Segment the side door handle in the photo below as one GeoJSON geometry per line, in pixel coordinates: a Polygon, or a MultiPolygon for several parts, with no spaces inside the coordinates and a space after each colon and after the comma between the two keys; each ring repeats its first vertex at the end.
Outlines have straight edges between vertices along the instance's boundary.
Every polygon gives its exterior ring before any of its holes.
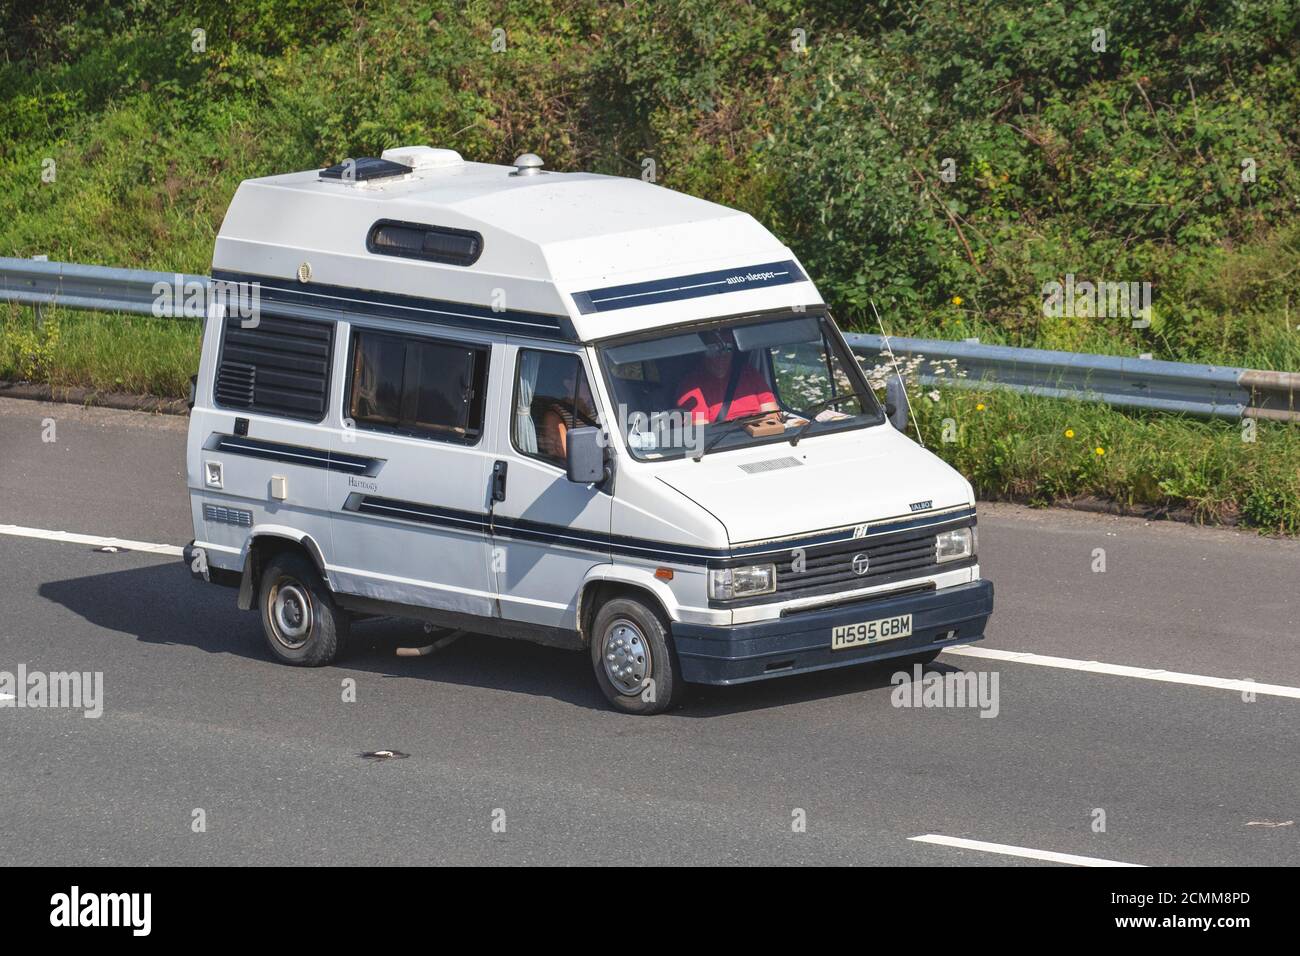
{"type": "Polygon", "coordinates": [[[493,465],[492,473],[491,496],[492,502],[504,501],[506,497],[507,461],[497,460],[493,465]]]}

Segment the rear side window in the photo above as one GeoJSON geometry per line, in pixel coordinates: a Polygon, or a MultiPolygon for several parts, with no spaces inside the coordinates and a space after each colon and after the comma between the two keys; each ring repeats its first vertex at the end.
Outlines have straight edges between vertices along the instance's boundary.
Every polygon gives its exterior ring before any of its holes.
{"type": "Polygon", "coordinates": [[[328,400],[328,385],[335,324],[265,316],[254,327],[244,328],[238,316],[228,316],[225,321],[220,355],[214,388],[215,404],[224,408],[263,413],[316,422],[324,418],[328,400]]]}
{"type": "Polygon", "coordinates": [[[367,248],[371,253],[417,259],[461,266],[471,266],[481,255],[484,242],[480,233],[465,230],[381,219],[372,226],[367,238],[367,248]]]}
{"type": "Polygon", "coordinates": [[[351,383],[347,414],[358,427],[475,444],[482,432],[488,352],[485,347],[354,329],[351,360],[351,383]]]}

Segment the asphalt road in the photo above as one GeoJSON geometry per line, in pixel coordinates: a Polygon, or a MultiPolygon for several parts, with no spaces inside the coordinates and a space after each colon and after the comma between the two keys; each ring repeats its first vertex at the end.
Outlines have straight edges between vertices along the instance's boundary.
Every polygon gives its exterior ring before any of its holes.
{"type": "MultiPolygon", "coordinates": [[[[468,637],[432,658],[397,658],[394,647],[419,642],[419,627],[387,620],[359,624],[350,653],[337,666],[307,671],[273,664],[254,615],[236,610],[233,591],[193,583],[178,558],[0,534],[0,671],[103,671],[105,707],[97,720],[68,709],[0,709],[0,823],[5,861],[18,864],[716,863],[962,865],[1048,865],[1041,861],[916,842],[909,837],[932,834],[1138,864],[1300,864],[1300,699],[1176,683],[956,655],[941,656],[939,672],[974,671],[999,680],[997,716],[981,718],[979,708],[895,708],[889,667],[856,668],[735,688],[699,689],[680,712],[648,720],[607,711],[583,655],[490,638],[468,637]],[[359,755],[384,748],[410,756],[376,763],[359,755]],[[342,700],[346,679],[355,680],[356,702],[342,700]],[[193,832],[198,808],[207,829],[193,832]]],[[[984,647],[1300,687],[1299,544],[1238,533],[1050,510],[984,505],[980,522],[981,565],[997,587],[995,615],[984,647]],[[1093,571],[1098,547],[1105,550],[1105,572],[1093,571]]],[[[192,537],[184,488],[184,420],[0,400],[0,523],[181,545],[192,537]],[[57,441],[43,442],[44,419],[54,419],[57,441]]]]}

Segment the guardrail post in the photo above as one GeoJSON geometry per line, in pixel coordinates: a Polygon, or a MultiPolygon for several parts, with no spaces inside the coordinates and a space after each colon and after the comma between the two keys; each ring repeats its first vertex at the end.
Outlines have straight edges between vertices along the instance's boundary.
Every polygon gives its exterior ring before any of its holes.
{"type": "MultiPolygon", "coordinates": [[[[43,307],[41,303],[34,304],[35,314],[35,326],[38,336],[43,330],[43,307]]],[[[48,262],[48,254],[39,254],[32,256],[33,261],[48,262]]]]}

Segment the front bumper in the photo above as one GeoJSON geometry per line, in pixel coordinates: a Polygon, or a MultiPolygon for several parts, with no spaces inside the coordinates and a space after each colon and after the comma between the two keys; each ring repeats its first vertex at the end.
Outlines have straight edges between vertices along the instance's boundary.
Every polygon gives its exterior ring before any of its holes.
{"type": "Polygon", "coordinates": [[[717,626],[676,623],[672,626],[673,639],[685,682],[727,685],[905,656],[981,639],[993,606],[993,587],[990,581],[980,580],[943,589],[890,597],[871,598],[826,609],[800,612],[773,620],[741,625],[717,626]],[[845,650],[831,650],[831,636],[833,627],[911,613],[914,619],[912,636],[845,650]]]}

